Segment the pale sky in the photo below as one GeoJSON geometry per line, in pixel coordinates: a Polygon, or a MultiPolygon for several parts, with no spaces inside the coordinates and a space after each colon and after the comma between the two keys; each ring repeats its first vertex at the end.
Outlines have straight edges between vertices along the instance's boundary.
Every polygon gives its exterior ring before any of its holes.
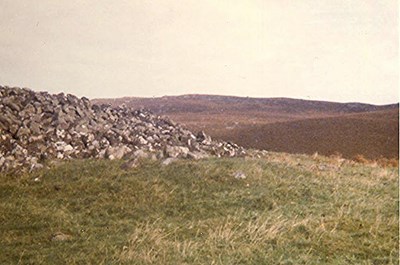
{"type": "Polygon", "coordinates": [[[0,0],[0,85],[27,87],[38,91],[63,92],[89,97],[155,96],[189,94],[211,94],[262,97],[285,97],[346,102],[361,102],[383,104],[398,102],[399,80],[399,53],[398,4],[396,0],[182,0],[115,0],[41,0],[37,1],[19,0],[0,0]]]}

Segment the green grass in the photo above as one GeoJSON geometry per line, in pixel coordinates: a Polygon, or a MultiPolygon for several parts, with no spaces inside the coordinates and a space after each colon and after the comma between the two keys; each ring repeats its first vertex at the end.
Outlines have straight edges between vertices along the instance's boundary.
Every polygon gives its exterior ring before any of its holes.
{"type": "Polygon", "coordinates": [[[308,156],[279,154],[271,154],[265,159],[210,159],[199,161],[181,161],[163,167],[159,162],[146,161],[138,168],[126,171],[120,169],[121,161],[97,161],[91,160],[67,162],[32,174],[0,174],[0,264],[399,264],[398,169],[350,163],[340,165],[340,161],[323,157],[312,158],[308,156]],[[73,236],[69,241],[51,241],[51,235],[60,232],[73,236]],[[244,172],[248,178],[237,180],[232,176],[237,171],[244,172]]]}

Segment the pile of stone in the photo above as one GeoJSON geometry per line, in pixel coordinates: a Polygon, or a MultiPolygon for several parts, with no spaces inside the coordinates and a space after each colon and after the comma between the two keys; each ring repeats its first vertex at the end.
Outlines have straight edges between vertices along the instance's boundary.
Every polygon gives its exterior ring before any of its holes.
{"type": "Polygon", "coordinates": [[[246,155],[244,149],[232,143],[213,140],[203,132],[195,134],[167,118],[154,115],[150,112],[142,109],[138,110],[124,107],[113,107],[106,105],[92,105],[89,99],[63,94],[52,95],[46,92],[35,92],[28,89],[6,87],[0,86],[0,171],[19,168],[23,168],[31,170],[42,167],[42,161],[57,159],[86,158],[128,159],[150,154],[158,159],[168,158],[188,158],[197,159],[209,156],[229,157],[246,155]]]}

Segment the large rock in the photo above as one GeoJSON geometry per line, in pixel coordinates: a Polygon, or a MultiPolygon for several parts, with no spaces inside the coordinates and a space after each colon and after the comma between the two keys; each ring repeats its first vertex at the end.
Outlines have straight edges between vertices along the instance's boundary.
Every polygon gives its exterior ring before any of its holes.
{"type": "Polygon", "coordinates": [[[189,153],[189,149],[188,147],[178,146],[166,146],[165,150],[165,154],[167,157],[176,158],[185,158],[187,157],[189,153]]]}
{"type": "Polygon", "coordinates": [[[126,154],[132,151],[129,147],[125,146],[118,146],[114,147],[109,147],[106,152],[106,156],[111,160],[115,159],[119,159],[123,158],[126,154]]]}

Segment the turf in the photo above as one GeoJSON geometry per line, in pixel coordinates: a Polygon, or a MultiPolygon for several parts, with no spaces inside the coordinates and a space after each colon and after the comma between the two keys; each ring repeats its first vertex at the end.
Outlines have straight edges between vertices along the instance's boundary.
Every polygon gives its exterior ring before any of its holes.
{"type": "Polygon", "coordinates": [[[0,174],[0,264],[399,264],[399,229],[398,168],[342,161],[332,158],[270,153],[266,158],[254,159],[233,158],[229,159],[209,159],[198,161],[182,160],[164,167],[158,162],[144,161],[139,168],[127,170],[120,169],[121,161],[88,160],[67,162],[31,174],[0,174]],[[61,232],[70,236],[69,240],[61,241],[51,240],[53,234],[61,232]],[[246,179],[234,179],[236,172],[244,172],[246,179]]]}

